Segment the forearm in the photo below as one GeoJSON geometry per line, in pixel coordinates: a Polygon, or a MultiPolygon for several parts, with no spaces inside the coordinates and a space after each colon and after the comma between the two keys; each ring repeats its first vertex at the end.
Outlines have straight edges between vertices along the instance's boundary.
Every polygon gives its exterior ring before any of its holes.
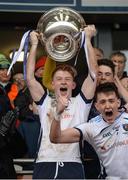
{"type": "Polygon", "coordinates": [[[88,54],[88,65],[89,73],[87,77],[84,81],[82,87],[82,89],[81,89],[83,93],[87,99],[92,99],[94,96],[96,86],[97,82],[97,71],[98,67],[97,62],[95,58],[94,48],[93,47],[91,43],[91,39],[89,38],[87,38],[86,41],[87,48],[88,54]],[[88,85],[88,89],[87,87],[88,85]]]}
{"type": "Polygon", "coordinates": [[[61,126],[60,122],[61,116],[59,115],[60,116],[56,115],[58,116],[55,115],[52,122],[50,132],[50,140],[51,142],[56,144],[59,143],[72,143],[79,142],[80,136],[80,135],[79,131],[74,128],[68,128],[64,130],[61,130],[61,126]]]}
{"type": "Polygon", "coordinates": [[[38,44],[32,44],[28,58],[27,63],[27,81],[29,81],[33,79],[34,77],[35,79],[34,74],[35,68],[36,56],[37,48],[38,44]]]}
{"type": "Polygon", "coordinates": [[[119,93],[126,103],[128,103],[128,92],[123,86],[120,81],[118,77],[116,75],[115,79],[115,83],[118,89],[119,93]]]}
{"type": "Polygon", "coordinates": [[[94,73],[95,77],[96,76],[98,68],[97,61],[96,61],[94,49],[91,43],[91,40],[88,36],[85,41],[86,41],[87,50],[88,54],[88,67],[89,65],[88,69],[89,67],[89,72],[91,75],[92,77],[94,73]]]}
{"type": "Polygon", "coordinates": [[[59,140],[61,136],[61,132],[60,121],[56,121],[55,118],[52,122],[50,132],[50,139],[52,143],[58,143],[61,141],[59,140]]]}

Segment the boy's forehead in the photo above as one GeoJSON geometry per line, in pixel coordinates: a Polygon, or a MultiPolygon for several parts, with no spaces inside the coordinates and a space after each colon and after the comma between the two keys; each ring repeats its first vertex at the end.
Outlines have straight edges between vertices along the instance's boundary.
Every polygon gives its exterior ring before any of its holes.
{"type": "Polygon", "coordinates": [[[119,55],[115,55],[112,57],[112,61],[116,61],[114,60],[119,61],[121,60],[124,61],[124,57],[119,55]]]}
{"type": "Polygon", "coordinates": [[[112,70],[109,66],[105,65],[100,65],[98,68],[99,71],[104,71],[102,72],[107,71],[112,72],[112,70]]]}
{"type": "Polygon", "coordinates": [[[71,76],[72,77],[71,73],[65,70],[57,70],[55,74],[54,73],[54,77],[57,76],[64,76],[62,77],[67,76],[71,76]]]}
{"type": "Polygon", "coordinates": [[[114,91],[111,91],[107,92],[99,92],[97,95],[97,99],[104,99],[102,98],[109,99],[110,97],[113,98],[111,97],[115,98],[116,97],[116,93],[114,91]]]}

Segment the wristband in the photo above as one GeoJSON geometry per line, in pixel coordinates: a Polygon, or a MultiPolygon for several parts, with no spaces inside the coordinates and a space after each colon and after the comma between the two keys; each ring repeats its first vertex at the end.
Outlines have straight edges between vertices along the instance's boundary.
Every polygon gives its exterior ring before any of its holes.
{"type": "Polygon", "coordinates": [[[59,122],[61,117],[61,114],[60,114],[56,112],[54,112],[54,119],[59,122]]]}

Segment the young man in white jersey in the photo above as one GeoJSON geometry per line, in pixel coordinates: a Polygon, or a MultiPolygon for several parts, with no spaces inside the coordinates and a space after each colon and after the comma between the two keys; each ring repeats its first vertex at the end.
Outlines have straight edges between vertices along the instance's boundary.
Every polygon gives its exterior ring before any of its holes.
{"type": "Polygon", "coordinates": [[[51,126],[50,138],[52,143],[74,143],[79,142],[82,138],[87,141],[93,146],[97,153],[101,162],[102,170],[102,178],[104,179],[106,176],[119,178],[126,179],[128,178],[128,173],[127,169],[128,165],[127,157],[128,147],[128,113],[124,112],[119,112],[118,108],[120,107],[120,101],[119,94],[117,88],[113,82],[107,82],[99,85],[96,89],[95,96],[95,105],[97,109],[100,113],[100,115],[94,118],[90,121],[88,123],[84,123],[79,125],[74,128],[69,128],[62,131],[60,125],[61,113],[65,108],[68,101],[66,96],[64,97],[60,96],[57,107],[57,112],[55,112],[59,114],[58,118],[54,113],[52,118],[54,119],[51,126]]]}
{"type": "MultiPolygon", "coordinates": [[[[30,35],[30,39],[31,45],[30,51],[27,63],[27,84],[32,96],[38,107],[39,114],[41,123],[42,136],[40,140],[39,150],[36,161],[35,165],[33,178],[36,179],[84,179],[84,174],[80,156],[79,143],[68,144],[62,145],[63,144],[58,145],[51,143],[49,137],[51,123],[51,119],[48,115],[50,114],[51,109],[55,111],[57,102],[60,95],[65,96],[66,95],[68,99],[68,103],[67,107],[63,113],[61,125],[63,129],[75,126],[83,122],[87,121],[88,116],[91,105],[91,101],[94,95],[95,88],[96,84],[96,78],[95,80],[91,78],[90,73],[84,82],[80,93],[74,98],[72,98],[72,91],[75,87],[75,81],[74,83],[75,73],[74,68],[68,65],[58,65],[53,73],[52,80],[52,87],[55,94],[55,98],[51,98],[44,90],[42,86],[37,82],[34,76],[34,72],[36,56],[37,48],[40,36],[38,33],[33,31],[30,35]]],[[[86,40],[89,61],[91,70],[96,73],[95,68],[96,63],[94,51],[91,42],[91,38],[96,34],[96,30],[94,25],[90,25],[85,28],[86,40]]]]}

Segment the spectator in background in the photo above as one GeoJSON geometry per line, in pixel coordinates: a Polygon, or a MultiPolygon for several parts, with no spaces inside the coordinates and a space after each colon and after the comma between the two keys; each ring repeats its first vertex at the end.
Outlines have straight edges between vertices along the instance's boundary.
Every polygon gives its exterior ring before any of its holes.
{"type": "Polygon", "coordinates": [[[44,67],[46,60],[47,57],[45,56],[43,56],[39,58],[36,63],[35,68],[35,76],[38,81],[42,84],[42,79],[44,68],[44,67]]]}
{"type": "Polygon", "coordinates": [[[11,73],[12,73],[11,71],[9,75],[7,75],[7,71],[10,65],[10,61],[2,54],[0,54],[0,116],[5,115],[5,114],[8,110],[12,109],[9,98],[8,99],[8,94],[10,90],[12,82],[11,81],[11,73]]]}
{"type": "Polygon", "coordinates": [[[120,80],[124,88],[128,91],[128,76],[125,77],[120,80]]]}
{"type": "MultiPolygon", "coordinates": [[[[19,92],[14,102],[15,106],[20,106],[23,108],[20,110],[19,119],[21,121],[23,121],[30,116],[31,116],[31,111],[29,107],[29,103],[31,102],[28,101],[28,97],[30,97],[30,95],[28,87],[27,88],[26,83],[27,82],[23,81],[23,73],[22,75],[18,73],[15,77],[14,75],[14,83],[17,78],[17,85],[19,84],[20,88],[21,86],[22,88],[19,92]],[[19,78],[21,78],[20,85],[18,79],[19,78]],[[18,78],[17,77],[18,74],[18,78]]],[[[34,74],[37,81],[43,86],[42,82],[42,78],[44,69],[44,66],[46,61],[46,57],[44,56],[43,56],[36,61],[35,70],[34,74]]],[[[18,124],[19,126],[19,123],[18,124]]]]}
{"type": "Polygon", "coordinates": [[[26,82],[25,82],[23,73],[17,73],[13,75],[13,82],[17,85],[18,89],[18,91],[23,90],[26,86],[26,82]]]}
{"type": "Polygon", "coordinates": [[[0,179],[6,179],[10,178],[11,179],[16,179],[16,173],[14,169],[13,162],[13,158],[19,158],[23,156],[25,154],[26,150],[26,145],[21,135],[20,135],[15,127],[15,120],[16,120],[18,116],[18,112],[16,108],[13,110],[11,109],[13,109],[11,105],[10,100],[8,96],[9,91],[12,84],[11,79],[11,71],[9,75],[7,75],[8,67],[9,69],[10,64],[9,60],[2,54],[0,54],[0,179]]]}
{"type": "Polygon", "coordinates": [[[97,84],[102,84],[106,82],[113,82],[114,80],[115,70],[115,66],[113,62],[111,60],[107,59],[103,58],[105,59],[101,59],[97,61],[98,65],[98,77],[97,84]]]}
{"type": "Polygon", "coordinates": [[[104,53],[102,49],[97,47],[94,47],[94,51],[96,58],[96,60],[103,59],[104,57],[104,53]]]}
{"type": "Polygon", "coordinates": [[[12,107],[14,107],[14,101],[16,97],[17,97],[21,90],[22,91],[26,86],[26,82],[25,82],[23,73],[17,73],[13,75],[12,78],[12,82],[13,82],[11,86],[10,90],[8,94],[9,98],[11,102],[12,107]]]}
{"type": "Polygon", "coordinates": [[[26,144],[28,148],[28,150],[25,157],[30,158],[35,158],[37,150],[38,139],[40,130],[40,122],[38,113],[37,106],[32,99],[31,95],[30,94],[29,92],[27,97],[26,95],[26,102],[28,103],[28,107],[30,111],[30,113],[26,115],[25,120],[24,118],[24,122],[23,120],[18,127],[18,130],[25,140],[26,144]]]}
{"type": "Polygon", "coordinates": [[[117,68],[117,75],[119,79],[121,79],[127,76],[127,72],[125,71],[124,71],[127,59],[126,58],[125,54],[119,51],[117,52],[115,52],[110,55],[110,58],[116,66],[117,68]]]}

